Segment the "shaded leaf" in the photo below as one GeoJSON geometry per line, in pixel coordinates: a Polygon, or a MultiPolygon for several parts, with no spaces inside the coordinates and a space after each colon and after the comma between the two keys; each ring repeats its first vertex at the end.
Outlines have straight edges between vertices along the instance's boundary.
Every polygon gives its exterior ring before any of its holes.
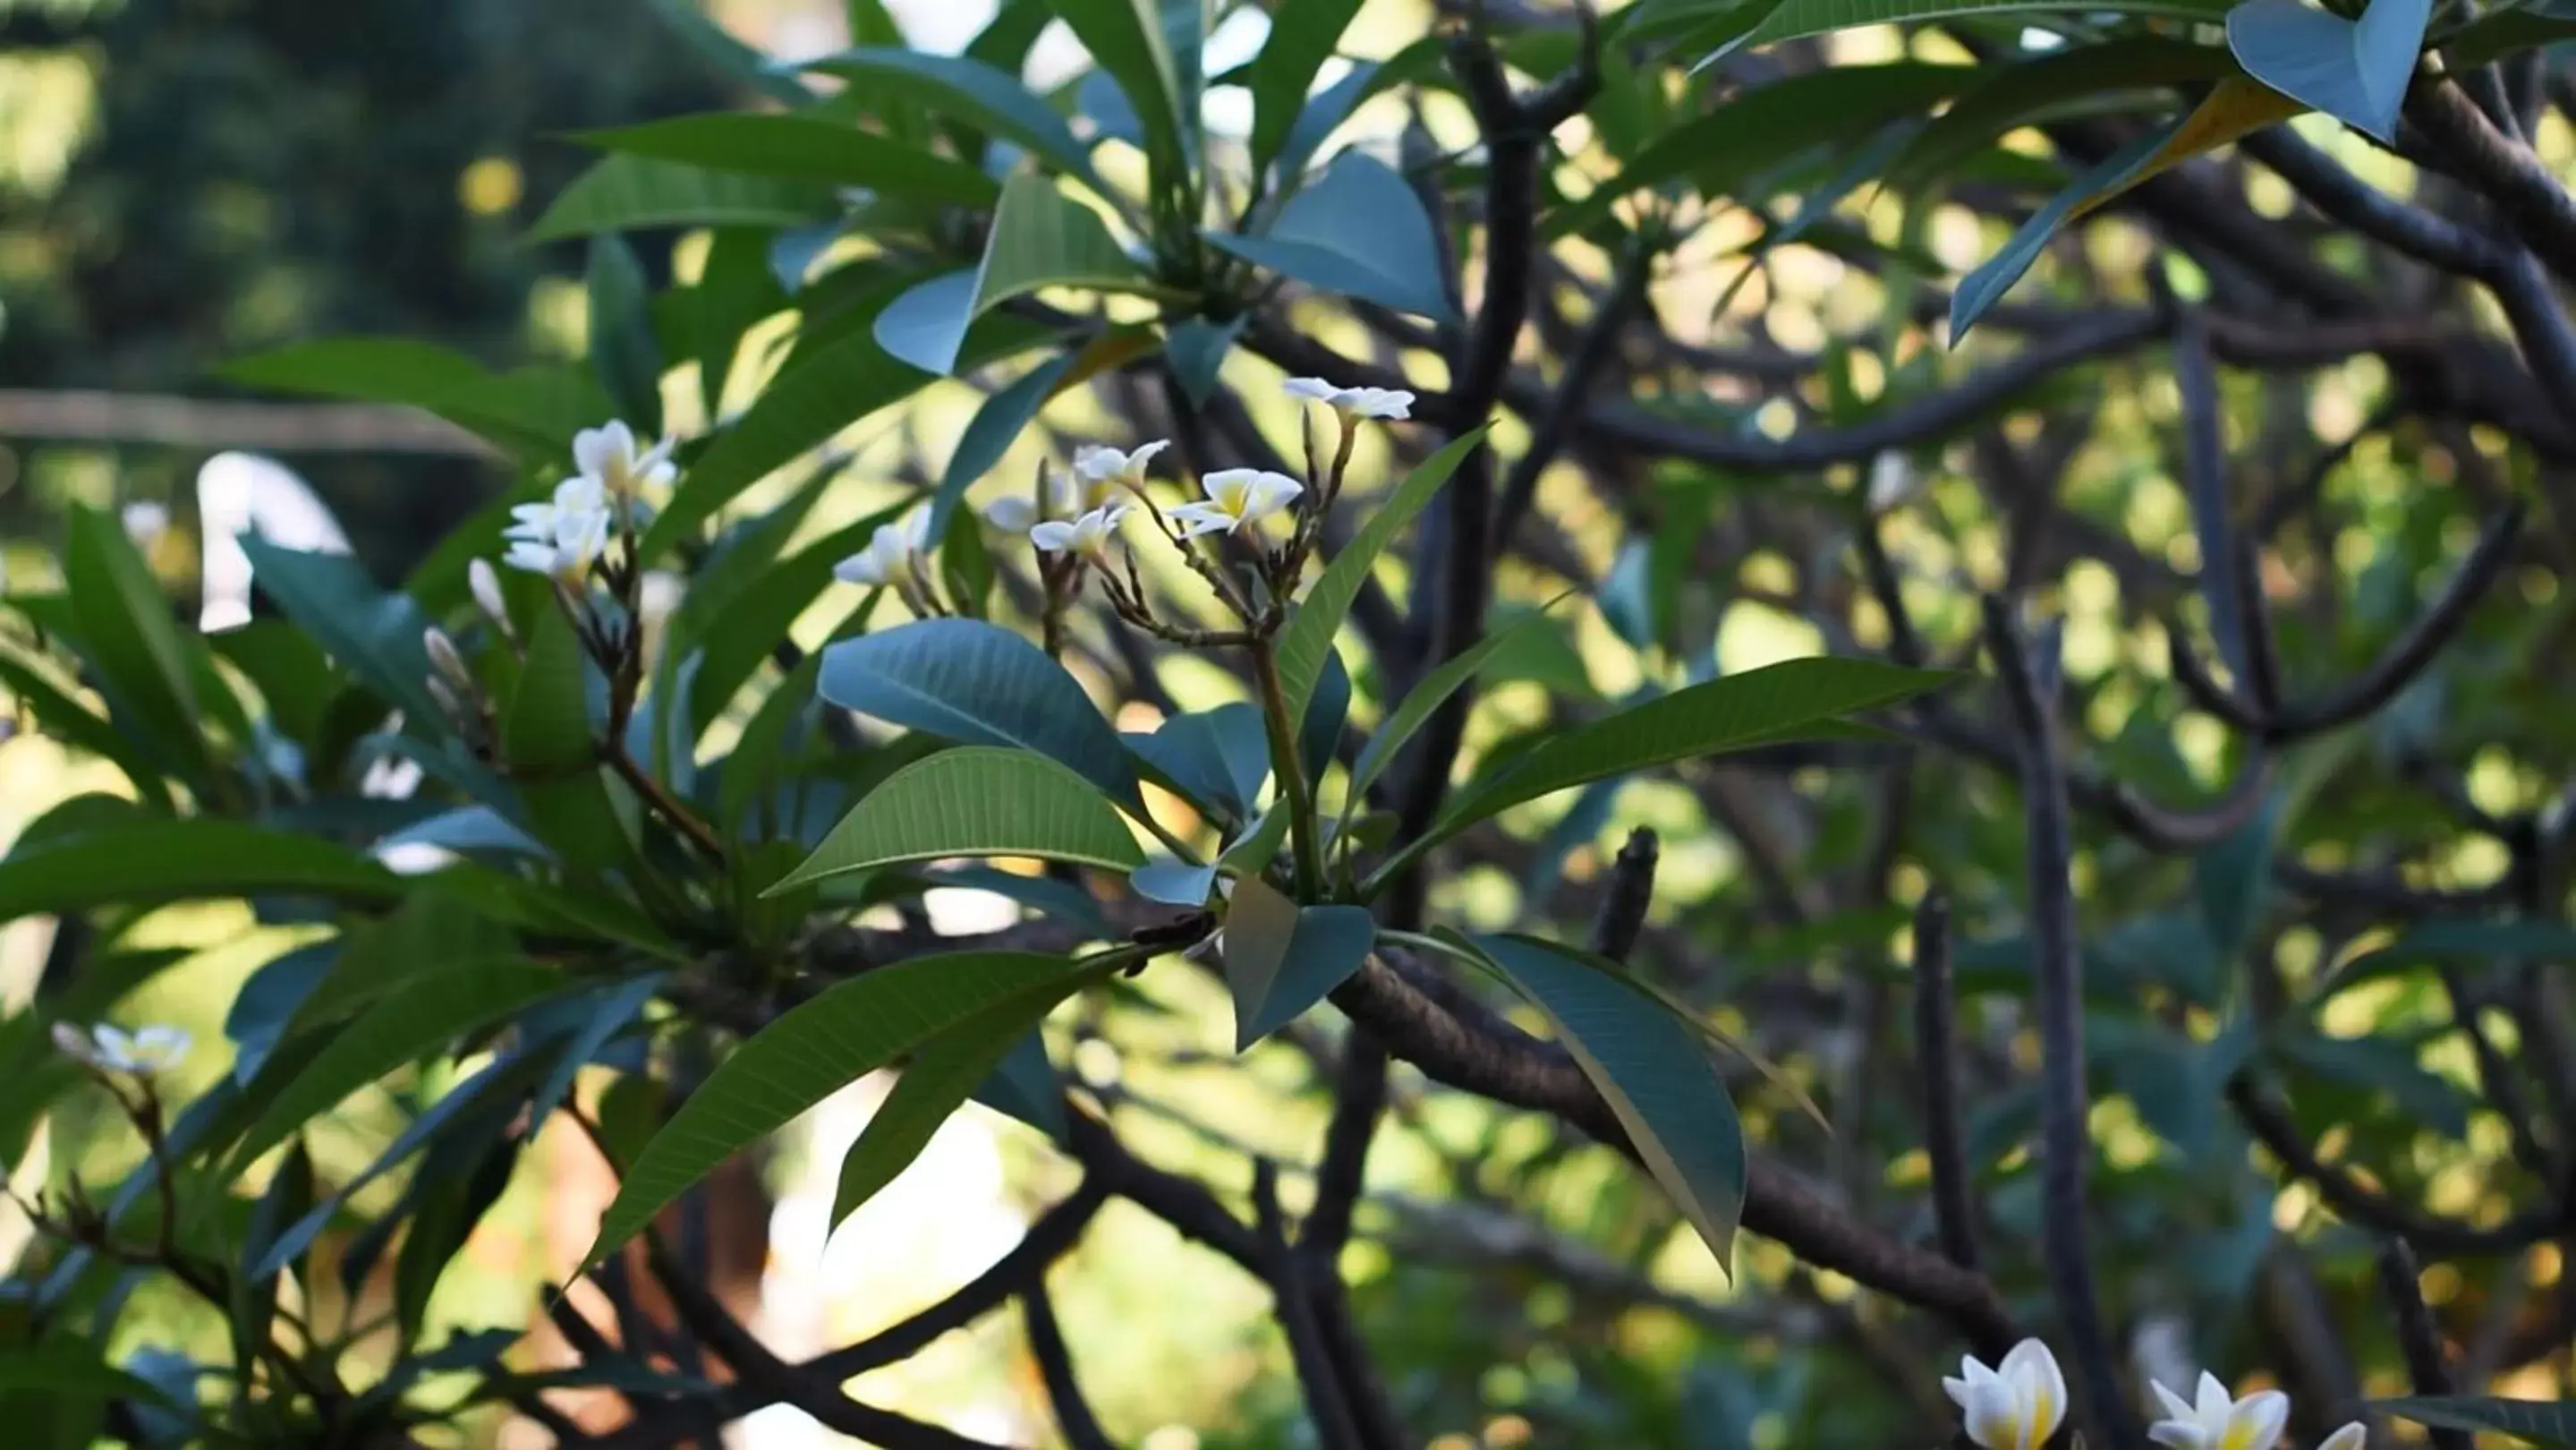
{"type": "Polygon", "coordinates": [[[1365,153],[1353,149],[1339,154],[1325,172],[1290,198],[1270,225],[1258,236],[1210,232],[1209,242],[1247,261],[1322,289],[1443,321],[1456,319],[1447,293],[1439,244],[1418,196],[1391,168],[1365,153]]]}
{"type": "Polygon", "coordinates": [[[1012,999],[940,1034],[917,1052],[845,1155],[841,1165],[829,1224],[837,1226],[888,1184],[916,1159],[937,1131],[1029,1036],[1061,997],[1043,993],[1012,999]]]}
{"type": "Polygon", "coordinates": [[[1151,735],[1126,735],[1127,745],[1197,805],[1240,818],[1248,814],[1270,774],[1269,747],[1261,712],[1250,704],[1235,702],[1209,710],[1171,716],[1151,735]]]}
{"type": "Polygon", "coordinates": [[[1281,154],[1297,121],[1306,108],[1315,77],[1359,9],[1359,0],[1284,0],[1272,14],[1272,25],[1262,48],[1250,64],[1245,82],[1253,97],[1255,112],[1250,142],[1252,168],[1256,174],[1281,154]]]}
{"type": "Polygon", "coordinates": [[[2226,15],[2226,32],[2230,49],[2247,73],[2279,92],[2386,142],[2393,141],[2398,114],[2413,74],[2431,12],[2431,0],[2370,0],[2357,22],[2290,0],[2245,0],[2226,15]]]}
{"type": "Polygon", "coordinates": [[[1195,909],[1205,907],[1216,883],[1216,865],[1201,865],[1165,858],[1150,861],[1131,872],[1131,885],[1140,896],[1161,903],[1195,909]]]}
{"type": "Polygon", "coordinates": [[[375,862],[321,838],[209,818],[150,821],[82,834],[15,851],[0,860],[0,923],[39,913],[64,914],[110,904],[157,904],[181,900],[269,895],[314,895],[355,902],[391,901],[404,894],[405,882],[375,862]]]}
{"type": "Polygon", "coordinates": [[[1379,727],[1353,765],[1344,812],[1345,819],[1401,748],[1447,698],[1480,673],[1495,654],[1515,644],[1519,635],[1547,624],[1546,610],[1558,602],[1553,600],[1539,611],[1526,614],[1501,630],[1492,632],[1421,679],[1379,727]]]}
{"type": "Polygon", "coordinates": [[[649,308],[650,288],[639,260],[623,238],[611,232],[591,237],[587,277],[589,346],[592,366],[603,389],[617,405],[618,414],[645,439],[660,435],[663,425],[660,385],[662,359],[649,308]]]}
{"type": "Polygon", "coordinates": [[[2075,180],[2027,219],[1998,252],[1962,279],[1952,297],[1948,337],[1954,347],[1985,311],[2004,295],[2037,258],[2058,227],[2077,215],[2077,208],[2096,197],[2117,192],[2167,144],[2179,125],[2148,132],[2134,139],[2075,180]]]}
{"type": "Polygon", "coordinates": [[[1012,75],[980,59],[934,55],[899,47],[859,47],[809,63],[809,67],[852,80],[865,90],[878,88],[963,120],[1026,149],[1105,195],[1109,190],[1094,171],[1085,148],[1062,119],[1012,75]]]}
{"type": "Polygon", "coordinates": [[[942,617],[834,644],[825,651],[819,693],[834,704],[965,744],[1010,746],[1044,755],[1069,768],[1121,804],[1142,807],[1135,775],[1122,743],[1064,667],[1017,634],[977,620],[942,617]]]}
{"type": "Polygon", "coordinates": [[[1065,195],[1044,177],[1021,173],[1006,183],[994,214],[983,257],[969,285],[960,285],[955,273],[922,284],[878,317],[873,332],[884,351],[927,371],[946,375],[958,367],[970,323],[1003,303],[1044,287],[1067,286],[1116,291],[1142,290],[1148,281],[1093,209],[1065,195]]]}
{"type": "Polygon", "coordinates": [[[2576,1446],[2576,1403],[2465,1396],[2380,1399],[2368,1403],[2372,1410],[2436,1428],[2496,1432],[2543,1445],[2576,1446]]]}
{"type": "Polygon", "coordinates": [[[1474,943],[1509,985],[1540,1009],[1627,1131],[1640,1157],[1725,1267],[1731,1267],[1732,1240],[1741,1216],[1748,1168],[1741,1126],[1732,1101],[1697,1033],[1661,1004],[1624,981],[1550,945],[1525,938],[1479,937],[1474,943]]]}

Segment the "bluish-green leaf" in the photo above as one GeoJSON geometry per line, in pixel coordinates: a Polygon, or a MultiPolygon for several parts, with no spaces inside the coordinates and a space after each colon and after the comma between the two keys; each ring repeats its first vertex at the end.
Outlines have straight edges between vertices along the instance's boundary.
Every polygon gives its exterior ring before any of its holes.
{"type": "Polygon", "coordinates": [[[1223,970],[1234,1002],[1237,1051],[1242,1051],[1315,1005],[1359,969],[1375,942],[1376,924],[1366,908],[1354,906],[1300,906],[1256,876],[1237,881],[1224,922],[1223,970]]]}
{"type": "Polygon", "coordinates": [[[290,618],[377,695],[423,723],[441,719],[440,708],[425,687],[431,668],[423,641],[429,619],[407,593],[382,591],[352,557],[287,550],[253,534],[241,538],[256,583],[290,618]]]}
{"type": "Polygon", "coordinates": [[[1417,195],[1391,167],[1355,149],[1338,156],[1323,175],[1293,195],[1267,229],[1257,236],[1209,232],[1209,242],[1252,263],[1322,289],[1443,321],[1456,319],[1447,293],[1439,244],[1417,195]]]}
{"type": "Polygon", "coordinates": [[[1449,443],[1407,475],[1384,501],[1368,507],[1365,523],[1333,559],[1306,594],[1277,642],[1277,657],[1283,695],[1290,715],[1302,719],[1347,614],[1378,560],[1397,535],[1443,487],[1470,450],[1483,444],[1484,431],[1481,427],[1449,443]]]}
{"type": "Polygon", "coordinates": [[[2097,44],[2077,46],[2003,64],[1914,135],[1884,170],[1892,188],[1910,189],[1972,159],[2015,128],[2052,116],[2062,107],[2124,92],[2164,92],[2183,85],[2215,81],[2235,70],[2231,57],[2221,48],[2154,34],[2122,34],[2097,44]]]}
{"type": "Polygon", "coordinates": [[[0,1392],[32,1391],[47,1395],[96,1400],[120,1399],[137,1401],[175,1412],[186,1408],[151,1382],[107,1363],[97,1347],[66,1336],[0,1348],[0,1392]]]}
{"type": "Polygon", "coordinates": [[[937,203],[985,208],[999,198],[1000,184],[980,170],[926,149],[846,124],[803,115],[721,112],[669,118],[632,126],[581,133],[580,140],[599,149],[718,170],[868,190],[937,203]]]}
{"type": "Polygon", "coordinates": [[[1085,969],[1057,957],[1013,952],[970,952],[913,958],[843,981],[783,1015],[727,1056],[630,1165],[583,1263],[593,1263],[631,1238],[665,1207],[737,1151],[751,1145],[851,1081],[923,1047],[950,1029],[1007,1002],[1059,1001],[1086,980],[1085,969]]]}
{"type": "Polygon", "coordinates": [[[1205,907],[1216,880],[1217,868],[1214,864],[1200,865],[1169,858],[1158,858],[1138,867],[1131,873],[1130,882],[1139,896],[1160,903],[1194,909],[1205,907]]]}
{"type": "Polygon", "coordinates": [[[766,58],[709,17],[699,0],[646,0],[649,7],[662,23],[700,55],[717,74],[780,105],[795,106],[809,103],[813,96],[791,77],[776,73],[766,58]]]}
{"type": "Polygon", "coordinates": [[[1354,763],[1343,817],[1347,819],[1368,788],[1394,759],[1395,754],[1445,700],[1481,672],[1491,656],[1515,643],[1519,634],[1545,625],[1548,617],[1543,610],[1525,615],[1502,630],[1490,633],[1422,678],[1378,728],[1354,763]]]}
{"type": "Polygon", "coordinates": [[[1322,659],[1322,667],[1301,716],[1297,740],[1298,753],[1309,783],[1320,781],[1336,757],[1347,721],[1354,688],[1347,666],[1328,643],[1322,659]]]}
{"type": "Polygon", "coordinates": [[[1049,399],[1056,395],[1083,355],[1077,350],[1069,350],[1041,364],[986,399],[960,435],[932,498],[923,536],[925,548],[936,547],[944,538],[951,518],[970,486],[991,472],[1049,399]]]}
{"type": "Polygon", "coordinates": [[[2398,114],[2413,74],[2431,12],[2431,0],[2370,0],[2357,22],[2290,0],[2246,0],[2227,13],[2226,30],[2230,49],[2247,73],[2279,92],[2387,142],[2393,141],[2398,114]]]}
{"type": "MultiPolygon", "coordinates": [[[[204,658],[202,643],[180,637],[171,602],[117,519],[98,509],[80,508],[72,511],[63,563],[71,615],[91,660],[120,708],[113,716],[121,728],[151,739],[173,758],[210,768],[213,756],[204,736],[197,682],[204,658]]],[[[207,671],[210,686],[202,702],[228,724],[237,742],[247,743],[249,732],[238,703],[207,671]]]]}
{"type": "Polygon", "coordinates": [[[972,1095],[973,1100],[1026,1124],[1060,1142],[1068,1132],[1061,1079],[1049,1057],[1042,1028],[1033,1027],[1022,1033],[995,1069],[972,1095]]]}
{"type": "Polygon", "coordinates": [[[2576,1446],[2576,1403],[2469,1396],[2446,1396],[2376,1400],[2369,1403],[2369,1409],[2434,1428],[2497,1433],[2540,1445],[2576,1446]]]}
{"type": "Polygon", "coordinates": [[[1026,173],[1012,177],[1003,189],[971,287],[962,287],[952,274],[923,284],[878,317],[873,333],[884,351],[929,372],[947,374],[958,367],[970,324],[1009,300],[1046,287],[1062,286],[1130,292],[1147,288],[1148,279],[1091,208],[1065,195],[1045,178],[1026,173]]]}
{"type": "Polygon", "coordinates": [[[1053,0],[1052,7],[1104,72],[1113,78],[1138,119],[1157,188],[1177,186],[1184,161],[1178,100],[1181,88],[1158,0],[1053,0]]]}
{"type": "Polygon", "coordinates": [[[962,743],[1017,747],[1051,758],[1086,779],[1118,803],[1141,807],[1136,778],[1122,742],[1064,668],[1022,637],[978,620],[942,617],[835,644],[826,650],[819,692],[833,704],[962,743]]]}
{"type": "Polygon", "coordinates": [[[1172,379],[1195,405],[1203,405],[1214,393],[1224,361],[1249,320],[1249,313],[1222,324],[1202,317],[1193,317],[1168,325],[1163,351],[1172,379]]]}
{"type": "Polygon", "coordinates": [[[1731,1250],[1745,1195],[1747,1158],[1740,1120],[1700,1034],[1656,1000],[1609,972],[1548,943],[1520,937],[1480,937],[1474,942],[1499,969],[1505,980],[1548,1017],[1555,1031],[1626,1129],[1640,1157],[1725,1267],[1731,1265],[1731,1250]]]}
{"type": "Polygon", "coordinates": [[[796,226],[834,216],[838,207],[829,188],[814,183],[715,170],[636,155],[613,154],[603,158],[565,189],[530,230],[529,241],[540,242],[612,231],[689,226],[796,226]]]}
{"type": "Polygon", "coordinates": [[[1125,736],[1129,748],[1158,770],[1193,802],[1239,818],[1248,814],[1270,772],[1266,728],[1257,707],[1239,702],[1170,717],[1152,734],[1125,736]]]}
{"type": "Polygon", "coordinates": [[[1053,760],[1025,749],[970,746],[940,752],[896,771],[859,801],[806,861],[764,894],[837,875],[902,862],[978,856],[1037,857],[1128,871],[1145,862],[1128,826],[1095,786],[1053,760]]]}

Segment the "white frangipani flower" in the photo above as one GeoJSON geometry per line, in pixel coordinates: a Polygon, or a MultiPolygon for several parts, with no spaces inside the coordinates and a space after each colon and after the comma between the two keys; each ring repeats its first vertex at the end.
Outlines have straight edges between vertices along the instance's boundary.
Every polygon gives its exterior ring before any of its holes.
{"type": "Polygon", "coordinates": [[[1341,387],[1319,378],[1302,377],[1288,379],[1283,389],[1293,397],[1323,403],[1354,418],[1408,420],[1415,393],[1405,390],[1370,387],[1341,387]]]}
{"type": "Polygon", "coordinates": [[[2355,1421],[2346,1424],[2335,1431],[2318,1444],[2317,1450],[2364,1450],[2367,1438],[2366,1426],[2361,1422],[2355,1421]]]}
{"type": "Polygon", "coordinates": [[[1183,504],[1171,509],[1171,517],[1181,524],[1185,537],[1221,531],[1229,533],[1283,510],[1305,490],[1298,480],[1274,471],[1246,468],[1213,471],[1201,481],[1205,500],[1183,504]]]}
{"type": "Polygon", "coordinates": [[[1961,1410],[1965,1434],[1982,1450],[2039,1450],[2064,1420],[2067,1404],[2066,1382],[2051,1352],[2037,1339],[2026,1339],[2015,1345],[1993,1369],[1971,1356],[1963,1357],[1961,1378],[1943,1378],[1943,1388],[1961,1410]]]}
{"type": "Polygon", "coordinates": [[[1103,560],[1121,522],[1130,511],[1126,505],[1114,505],[1085,513],[1070,522],[1049,520],[1037,523],[1030,531],[1031,542],[1039,549],[1051,552],[1065,552],[1096,561],[1103,560]]]}
{"type": "Polygon", "coordinates": [[[2216,1376],[2204,1371],[2198,1382],[2196,1401],[2187,1401],[2157,1381],[2149,1384],[2169,1416],[2149,1426],[2149,1439],[2172,1450],[2274,1450],[2283,1431],[2290,1407],[2287,1395],[2275,1390],[2263,1390],[2238,1400],[2216,1376]]]}
{"type": "Polygon", "coordinates": [[[835,577],[845,583],[869,587],[899,586],[906,581],[925,538],[928,518],[926,510],[916,508],[895,522],[877,527],[866,549],[841,561],[834,569],[835,577]]]}
{"type": "Polygon", "coordinates": [[[513,522],[504,532],[511,546],[503,561],[511,566],[577,583],[605,549],[612,528],[604,484],[585,473],[559,483],[548,500],[514,506],[513,522]]]}
{"type": "Polygon", "coordinates": [[[573,439],[572,452],[579,474],[596,480],[608,494],[624,500],[648,488],[667,488],[676,480],[676,467],[670,457],[675,441],[667,438],[639,452],[637,437],[623,420],[612,420],[598,428],[579,430],[573,439]]]}
{"type": "Polygon", "coordinates": [[[167,1025],[150,1025],[130,1033],[111,1024],[102,1023],[85,1031],[72,1023],[57,1022],[51,1032],[58,1049],[76,1060],[101,1071],[145,1075],[174,1068],[185,1058],[193,1041],[185,1029],[167,1025]]]}
{"type": "MultiPolygon", "coordinates": [[[[1123,485],[1141,487],[1151,460],[1170,445],[1167,440],[1151,440],[1130,451],[1103,445],[1087,445],[1076,452],[1073,462],[1074,471],[1084,483],[1097,486],[1123,485]]],[[[1085,509],[1097,508],[1106,502],[1106,498],[1085,498],[1085,509]]]]}
{"type": "Polygon", "coordinates": [[[1048,469],[1045,476],[1043,505],[1027,491],[1015,492],[984,506],[983,517],[995,527],[1009,533],[1024,534],[1046,519],[1070,519],[1107,504],[1116,490],[1115,480],[1095,483],[1070,472],[1048,469]]]}

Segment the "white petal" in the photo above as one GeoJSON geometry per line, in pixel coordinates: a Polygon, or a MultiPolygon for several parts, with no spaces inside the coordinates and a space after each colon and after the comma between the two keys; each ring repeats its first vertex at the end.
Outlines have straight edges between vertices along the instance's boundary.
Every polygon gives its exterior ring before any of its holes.
{"type": "Polygon", "coordinates": [[[2229,1414],[2224,1432],[2217,1442],[2218,1450],[2274,1450],[2285,1427],[2290,1405],[2287,1395],[2277,1390],[2265,1390],[2237,1401],[2229,1414]]]}
{"type": "Polygon", "coordinates": [[[552,493],[552,504],[557,512],[588,512],[602,510],[606,505],[606,487],[600,477],[589,474],[579,474],[560,482],[552,493]]]}
{"type": "Polygon", "coordinates": [[[1356,415],[1367,418],[1409,420],[1409,410],[1415,395],[1408,391],[1370,387],[1352,390],[1346,406],[1356,415]]]}
{"type": "Polygon", "coordinates": [[[1293,397],[1317,401],[1330,401],[1339,390],[1333,385],[1323,379],[1310,377],[1299,377],[1286,380],[1282,390],[1293,397]]]}
{"type": "Polygon", "coordinates": [[[1153,458],[1171,446],[1168,440],[1156,439],[1142,444],[1126,455],[1124,472],[1132,475],[1141,476],[1153,458]]]}
{"type": "Polygon", "coordinates": [[[2318,1444],[2317,1450],[2364,1450],[2367,1437],[2367,1430],[2363,1423],[2355,1421],[2342,1426],[2318,1444]]]}
{"type": "Polygon", "coordinates": [[[1248,520],[1266,517],[1281,510],[1304,491],[1302,483],[1283,474],[1262,471],[1252,481],[1244,517],[1248,520]]]}
{"type": "Polygon", "coordinates": [[[1127,454],[1116,448],[1103,445],[1086,445],[1076,450],[1072,465],[1075,472],[1085,479],[1099,480],[1116,478],[1126,470],[1129,460],[1127,454]]]}
{"type": "Polygon", "coordinates": [[[866,587],[883,586],[887,581],[872,552],[863,552],[843,559],[834,566],[833,573],[839,582],[866,587]]]}
{"type": "Polygon", "coordinates": [[[2028,1417],[2033,1447],[2045,1442],[2065,1420],[2068,1394],[2062,1372],[2052,1353],[2038,1339],[2025,1339],[2016,1345],[1999,1368],[1999,1374],[2012,1386],[2028,1417]]]}
{"type": "Polygon", "coordinates": [[[512,542],[502,561],[507,566],[535,573],[550,575],[555,572],[557,559],[556,552],[550,545],[536,541],[523,539],[512,542]]]}
{"type": "Polygon", "coordinates": [[[1942,1387],[1952,1402],[1964,1409],[1968,1403],[1971,1392],[1971,1385],[1966,1379],[1945,1376],[1941,1381],[1942,1387]]]}
{"type": "Polygon", "coordinates": [[[2235,1407],[2234,1396],[2213,1373],[2204,1370],[2197,1384],[2195,1413],[2199,1423],[2205,1428],[2215,1432],[2225,1427],[2235,1407]]]}
{"type": "Polygon", "coordinates": [[[573,440],[571,450],[578,474],[595,476],[604,472],[613,460],[622,460],[627,449],[620,446],[613,430],[623,431],[623,423],[613,421],[599,428],[578,430],[573,440]]]}
{"type": "Polygon", "coordinates": [[[1169,511],[1169,517],[1178,524],[1184,537],[1194,537],[1216,531],[1230,532],[1240,523],[1236,517],[1217,505],[1208,503],[1191,503],[1177,506],[1169,511]]]}
{"type": "Polygon", "coordinates": [[[186,1056],[192,1044],[191,1034],[177,1026],[156,1024],[139,1030],[135,1035],[133,1046],[137,1059],[150,1068],[165,1069],[177,1066],[186,1056]]]}
{"type": "Polygon", "coordinates": [[[89,1034],[73,1023],[58,1021],[51,1026],[51,1037],[57,1050],[76,1061],[86,1064],[96,1064],[97,1056],[94,1042],[89,1034]]]}
{"type": "Polygon", "coordinates": [[[1080,529],[1078,524],[1052,520],[1038,523],[1030,531],[1031,542],[1039,549],[1051,552],[1061,552],[1074,548],[1079,539],[1080,529]]]}
{"type": "Polygon", "coordinates": [[[2197,1424],[2199,1414],[2191,1402],[2178,1395],[2159,1382],[2150,1380],[2150,1388],[2163,1406],[2169,1419],[2197,1424]]]}
{"type": "Polygon", "coordinates": [[[1972,1442],[1986,1450],[2020,1450],[2020,1417],[2010,1389],[1999,1379],[1987,1379],[1972,1383],[1969,1402],[1963,1412],[1963,1428],[1972,1442]]]}
{"type": "Polygon", "coordinates": [[[1010,533],[1027,533],[1037,521],[1037,509],[1033,500],[1025,496],[1014,495],[995,500],[984,508],[983,517],[994,527],[1010,533]]]}

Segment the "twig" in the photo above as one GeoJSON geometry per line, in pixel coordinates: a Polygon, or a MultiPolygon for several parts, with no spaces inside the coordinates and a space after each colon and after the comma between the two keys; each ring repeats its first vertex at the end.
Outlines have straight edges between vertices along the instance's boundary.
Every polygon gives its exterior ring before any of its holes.
{"type": "Polygon", "coordinates": [[[1613,861],[1591,931],[1591,949],[1615,961],[1626,961],[1634,950],[1650,905],[1659,855],[1659,840],[1651,828],[1634,828],[1613,861]]]}
{"type": "Polygon", "coordinates": [[[1069,1349],[1041,1276],[1022,1292],[1021,1301],[1032,1355],[1038,1365],[1059,1427],[1069,1450],[1115,1450],[1114,1444],[1101,1425],[1078,1384],[1069,1349]]]}
{"type": "MultiPolygon", "coordinates": [[[[2418,1396],[2445,1396],[2454,1393],[2454,1381],[2442,1346],[2440,1332],[2421,1294],[2418,1267],[2412,1248],[2401,1238],[2385,1243],[2376,1262],[2381,1285],[2391,1304],[2397,1323],[2397,1338],[2418,1396]]],[[[2427,1428],[2428,1438],[2435,1450],[2473,1450],[2473,1436],[2457,1429],[2427,1428]]]]}
{"type": "Polygon", "coordinates": [[[1980,1264],[1959,1108],[1947,897],[1936,890],[1926,895],[1916,910],[1913,931],[1915,1030],[1919,1070],[1922,1077],[1926,1144],[1930,1165],[1937,1234],[1943,1253],[1962,1268],[1974,1272],[1980,1264]]]}
{"type": "Polygon", "coordinates": [[[2056,746],[2054,655],[2033,656],[2008,601],[1988,595],[1984,602],[1986,634],[2012,724],[2024,799],[2030,890],[2029,925],[2041,1046],[2040,1104],[2041,1255],[2097,1433],[2118,1450],[2142,1450],[2136,1423],[2125,1407],[2087,1252],[2085,1185],[2092,1157],[2084,1060],[2082,968],[2071,878],[2073,847],[2067,789],[2056,746]]]}

